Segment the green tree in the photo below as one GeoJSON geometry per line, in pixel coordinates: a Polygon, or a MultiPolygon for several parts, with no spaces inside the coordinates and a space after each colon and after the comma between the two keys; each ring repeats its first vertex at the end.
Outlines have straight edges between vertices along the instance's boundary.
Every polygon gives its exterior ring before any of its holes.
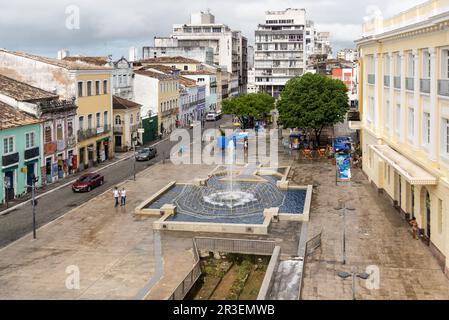
{"type": "Polygon", "coordinates": [[[323,75],[307,73],[301,77],[296,77],[289,80],[281,94],[281,98],[278,102],[277,106],[279,113],[279,119],[285,128],[300,128],[308,130],[313,130],[317,143],[319,143],[322,131],[325,127],[330,126],[343,121],[349,107],[346,85],[342,81],[329,78],[323,75]]]}
{"type": "Polygon", "coordinates": [[[222,106],[222,112],[225,114],[231,114],[239,118],[241,124],[246,128],[254,123],[254,119],[264,117],[272,110],[274,109],[275,103],[275,99],[269,95],[265,93],[251,93],[237,96],[231,98],[223,101],[222,106]]]}

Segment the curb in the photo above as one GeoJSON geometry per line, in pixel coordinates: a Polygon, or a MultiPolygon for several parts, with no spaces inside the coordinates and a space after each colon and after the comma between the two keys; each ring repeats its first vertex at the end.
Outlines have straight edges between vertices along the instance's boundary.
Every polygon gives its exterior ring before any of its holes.
{"type": "MultiPolygon", "coordinates": [[[[34,198],[37,200],[43,197],[52,193],[68,186],[74,183],[77,179],[72,179],[72,180],[65,183],[53,189],[41,194],[38,195],[34,198]]],[[[29,203],[31,203],[32,199],[29,199],[25,201],[12,207],[0,212],[0,216],[6,215],[24,206],[29,203]]],[[[117,164],[127,160],[133,157],[133,155],[128,155],[123,158],[116,161],[105,166],[94,171],[91,172],[93,173],[97,173],[101,171],[111,167],[117,164]]],[[[166,139],[160,141],[152,145],[149,147],[153,147],[169,139],[170,138],[166,138],[166,139]]]]}

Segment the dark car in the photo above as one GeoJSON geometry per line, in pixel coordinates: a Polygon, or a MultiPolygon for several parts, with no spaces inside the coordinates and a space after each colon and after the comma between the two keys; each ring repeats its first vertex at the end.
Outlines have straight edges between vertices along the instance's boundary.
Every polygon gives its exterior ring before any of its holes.
{"type": "Polygon", "coordinates": [[[76,181],[74,182],[72,186],[72,190],[75,192],[90,192],[91,190],[104,184],[104,176],[101,175],[96,173],[89,173],[82,176],[76,181]]]}
{"type": "Polygon", "coordinates": [[[136,155],[136,160],[139,161],[147,161],[156,157],[157,153],[157,152],[156,148],[151,148],[151,147],[149,148],[144,148],[138,151],[138,152],[136,155]]]}

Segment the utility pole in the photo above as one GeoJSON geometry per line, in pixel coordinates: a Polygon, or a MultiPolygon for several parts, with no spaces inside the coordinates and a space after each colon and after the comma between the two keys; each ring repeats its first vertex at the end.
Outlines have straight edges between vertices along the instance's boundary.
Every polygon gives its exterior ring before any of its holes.
{"type": "Polygon", "coordinates": [[[33,239],[36,239],[36,207],[37,203],[35,197],[35,191],[36,181],[37,183],[39,179],[33,173],[32,180],[32,187],[31,185],[32,191],[32,207],[33,225],[33,239]]]}
{"type": "Polygon", "coordinates": [[[136,144],[134,134],[133,132],[131,137],[132,145],[134,155],[133,168],[133,178],[135,182],[136,180],[136,151],[135,146],[136,144]]]}
{"type": "Polygon", "coordinates": [[[343,265],[347,264],[346,263],[346,202],[343,202],[343,265]]]}

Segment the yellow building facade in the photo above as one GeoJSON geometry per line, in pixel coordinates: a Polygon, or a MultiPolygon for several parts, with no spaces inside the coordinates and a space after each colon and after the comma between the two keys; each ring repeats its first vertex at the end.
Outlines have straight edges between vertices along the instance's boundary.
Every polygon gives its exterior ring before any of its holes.
{"type": "Polygon", "coordinates": [[[362,117],[361,130],[361,144],[363,152],[363,170],[369,179],[392,203],[406,218],[416,217],[420,229],[421,237],[430,247],[445,272],[449,276],[449,0],[432,0],[385,20],[380,16],[373,16],[363,24],[363,37],[356,41],[360,57],[359,80],[359,98],[362,117]]]}
{"type": "Polygon", "coordinates": [[[111,70],[106,70],[87,71],[78,71],[76,75],[77,101],[78,108],[77,113],[77,151],[79,169],[82,170],[104,161],[113,157],[114,152],[111,126],[113,113],[112,105],[111,82],[111,70]]]}

